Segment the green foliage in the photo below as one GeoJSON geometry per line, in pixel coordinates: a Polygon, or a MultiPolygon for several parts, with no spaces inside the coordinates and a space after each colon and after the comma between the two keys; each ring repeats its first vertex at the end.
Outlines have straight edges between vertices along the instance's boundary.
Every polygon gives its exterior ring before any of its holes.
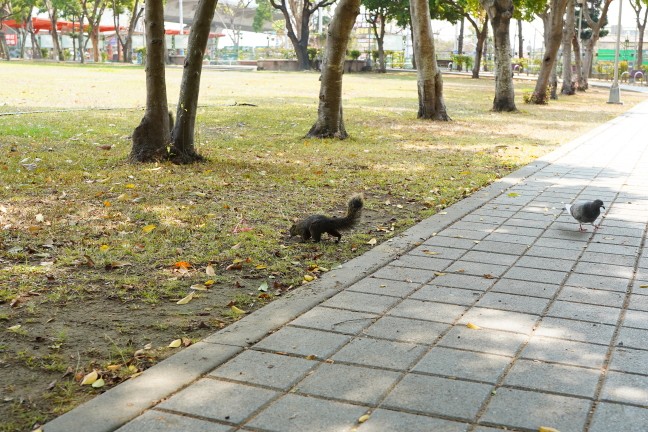
{"type": "Polygon", "coordinates": [[[272,7],[268,0],[257,0],[257,6],[253,20],[252,27],[255,32],[262,32],[263,26],[265,22],[270,22],[272,19],[272,7]]]}
{"type": "Polygon", "coordinates": [[[468,55],[464,55],[452,54],[451,59],[456,69],[464,70],[464,68],[467,70],[472,68],[474,60],[472,56],[468,55]]]}
{"type": "Polygon", "coordinates": [[[360,57],[361,53],[359,50],[354,50],[356,49],[349,51],[349,55],[352,60],[356,60],[360,57]]]}
{"type": "Polygon", "coordinates": [[[311,47],[310,46],[307,50],[308,58],[311,63],[314,62],[317,57],[320,53],[321,52],[319,49],[311,47]]]}

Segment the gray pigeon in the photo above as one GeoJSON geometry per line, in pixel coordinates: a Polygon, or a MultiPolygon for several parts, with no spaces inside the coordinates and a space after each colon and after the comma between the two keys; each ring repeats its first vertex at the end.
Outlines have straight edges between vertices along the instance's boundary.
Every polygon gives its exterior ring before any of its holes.
{"type": "Polygon", "coordinates": [[[599,216],[601,212],[601,208],[605,209],[603,202],[599,199],[592,201],[579,201],[572,204],[566,204],[565,208],[579,223],[579,229],[582,233],[588,230],[582,227],[582,223],[591,223],[596,230],[599,226],[594,224],[595,221],[599,216]]]}

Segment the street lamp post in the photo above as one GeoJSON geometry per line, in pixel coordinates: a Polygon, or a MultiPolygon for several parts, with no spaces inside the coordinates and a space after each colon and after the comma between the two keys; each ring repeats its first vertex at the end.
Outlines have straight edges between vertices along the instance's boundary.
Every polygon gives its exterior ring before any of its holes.
{"type": "Polygon", "coordinates": [[[622,103],[620,100],[620,93],[618,80],[619,70],[619,56],[620,44],[621,26],[622,4],[623,0],[619,0],[619,11],[617,33],[616,43],[615,50],[614,73],[613,83],[611,85],[608,103],[613,104],[618,104],[622,103]]]}

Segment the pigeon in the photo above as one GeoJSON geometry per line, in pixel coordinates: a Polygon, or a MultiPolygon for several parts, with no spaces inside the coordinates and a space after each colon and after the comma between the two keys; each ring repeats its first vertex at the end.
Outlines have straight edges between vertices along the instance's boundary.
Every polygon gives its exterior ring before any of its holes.
{"type": "Polygon", "coordinates": [[[584,232],[588,230],[582,227],[582,223],[591,223],[596,230],[599,226],[593,223],[599,217],[601,208],[605,209],[603,202],[599,199],[592,201],[581,201],[565,205],[565,209],[579,222],[579,231],[584,232]]]}

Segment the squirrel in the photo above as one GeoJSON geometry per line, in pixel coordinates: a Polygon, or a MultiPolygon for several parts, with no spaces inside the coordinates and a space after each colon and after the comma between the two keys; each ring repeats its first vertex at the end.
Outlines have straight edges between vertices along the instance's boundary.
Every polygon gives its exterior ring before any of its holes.
{"type": "Polygon", "coordinates": [[[353,228],[358,222],[361,216],[364,203],[362,194],[358,194],[351,197],[348,202],[348,208],[346,216],[341,218],[333,217],[329,217],[322,215],[312,215],[302,220],[295,223],[290,229],[290,237],[300,235],[304,242],[312,237],[315,242],[319,242],[323,233],[325,232],[332,236],[337,237],[336,242],[339,242],[342,236],[339,231],[353,228]]]}

